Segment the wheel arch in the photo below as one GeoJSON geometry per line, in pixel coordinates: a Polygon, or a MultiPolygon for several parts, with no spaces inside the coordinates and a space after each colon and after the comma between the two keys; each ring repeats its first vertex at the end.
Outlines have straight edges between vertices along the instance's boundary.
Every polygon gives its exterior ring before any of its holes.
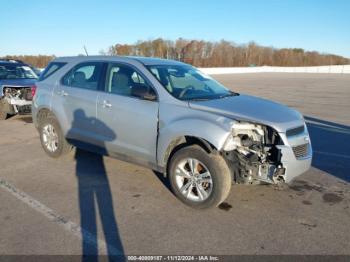
{"type": "Polygon", "coordinates": [[[53,117],[57,120],[62,131],[65,136],[67,133],[67,127],[69,127],[69,123],[67,120],[66,115],[61,113],[60,111],[54,110],[54,108],[49,108],[48,106],[44,106],[36,109],[32,112],[32,116],[35,127],[38,128],[41,120],[45,118],[46,117],[53,117]]]}
{"type": "Polygon", "coordinates": [[[49,117],[56,117],[54,113],[48,108],[47,107],[43,107],[39,109],[32,115],[32,117],[36,128],[38,128],[40,123],[44,118],[49,117]]]}
{"type": "Polygon", "coordinates": [[[219,117],[215,115],[206,115],[206,118],[200,117],[181,118],[168,124],[160,129],[158,134],[157,155],[157,163],[159,167],[166,169],[169,157],[174,150],[184,146],[193,144],[197,144],[202,147],[205,151],[210,152],[213,150],[217,151],[221,151],[228,137],[231,133],[232,120],[224,117],[219,117]]]}
{"type": "Polygon", "coordinates": [[[173,155],[182,148],[194,145],[198,145],[200,147],[206,152],[209,154],[214,153],[218,151],[216,147],[211,143],[205,139],[204,138],[188,135],[184,135],[176,138],[171,141],[166,150],[162,159],[164,168],[165,171],[168,172],[168,169],[169,163],[173,155]]]}

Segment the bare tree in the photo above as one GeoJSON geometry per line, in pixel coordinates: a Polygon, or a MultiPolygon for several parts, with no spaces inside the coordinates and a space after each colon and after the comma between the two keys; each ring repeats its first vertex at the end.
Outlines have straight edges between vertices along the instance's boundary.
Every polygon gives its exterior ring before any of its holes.
{"type": "MultiPolygon", "coordinates": [[[[157,38],[157,39],[144,41],[140,40],[133,44],[116,44],[109,47],[107,51],[100,50],[100,54],[105,55],[132,55],[150,57],[157,57],[177,60],[192,64],[196,66],[205,67],[227,67],[250,66],[261,66],[265,65],[276,66],[309,66],[350,64],[350,60],[340,56],[329,54],[321,54],[315,51],[305,51],[300,48],[290,48],[276,49],[272,47],[261,46],[254,42],[246,44],[240,45],[224,40],[218,42],[214,42],[199,40],[189,40],[181,38],[174,41],[157,38]]],[[[39,55],[37,56],[6,56],[5,58],[19,59],[38,67],[45,67],[55,56],[47,56],[39,55]]]]}
{"type": "Polygon", "coordinates": [[[272,47],[261,46],[254,42],[251,42],[245,45],[237,45],[234,43],[223,40],[219,42],[212,42],[200,40],[189,40],[180,38],[175,41],[165,40],[161,38],[154,39],[156,40],[140,41],[132,45],[116,45],[110,48],[108,53],[114,55],[138,55],[150,57],[156,57],[173,59],[192,64],[196,66],[208,67],[251,66],[261,66],[265,65],[276,66],[306,66],[329,65],[336,65],[349,64],[350,60],[344,57],[328,54],[321,54],[315,51],[307,52],[300,48],[290,48],[276,49],[272,47]]]}

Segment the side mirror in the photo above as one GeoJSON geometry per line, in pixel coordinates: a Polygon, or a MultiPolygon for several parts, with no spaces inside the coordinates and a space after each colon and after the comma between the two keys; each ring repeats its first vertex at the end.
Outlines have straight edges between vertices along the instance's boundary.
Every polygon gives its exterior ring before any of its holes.
{"type": "Polygon", "coordinates": [[[153,90],[151,88],[151,91],[148,91],[143,94],[142,98],[149,101],[156,101],[157,99],[157,97],[153,90]]]}
{"type": "Polygon", "coordinates": [[[133,96],[141,98],[145,100],[151,101],[155,101],[157,100],[157,96],[153,89],[145,85],[134,85],[133,87],[132,85],[131,91],[133,96]]]}

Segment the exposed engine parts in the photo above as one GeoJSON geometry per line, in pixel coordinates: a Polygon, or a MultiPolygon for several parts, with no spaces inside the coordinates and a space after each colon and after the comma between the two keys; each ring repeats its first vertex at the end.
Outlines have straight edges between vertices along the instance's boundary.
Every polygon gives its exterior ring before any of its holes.
{"type": "Polygon", "coordinates": [[[276,183],[283,182],[285,170],[281,162],[282,155],[280,150],[275,146],[282,143],[277,132],[270,128],[256,124],[244,123],[235,123],[232,129],[232,134],[224,146],[225,153],[224,154],[234,172],[234,178],[237,183],[251,184],[263,182],[270,183],[276,183]]]}
{"type": "Polygon", "coordinates": [[[4,87],[3,90],[1,99],[3,99],[8,105],[11,109],[12,109],[13,113],[30,113],[31,111],[32,95],[31,88],[29,87],[4,87]]]}

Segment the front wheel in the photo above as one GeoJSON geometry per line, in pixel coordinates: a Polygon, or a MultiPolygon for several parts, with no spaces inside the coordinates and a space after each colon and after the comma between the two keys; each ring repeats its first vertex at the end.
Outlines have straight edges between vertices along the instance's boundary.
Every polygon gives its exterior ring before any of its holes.
{"type": "Polygon", "coordinates": [[[8,116],[8,109],[9,105],[8,104],[5,100],[0,98],[0,120],[6,120],[8,116]]]}
{"type": "Polygon", "coordinates": [[[169,173],[170,184],[173,192],[182,202],[191,207],[199,209],[211,208],[217,206],[225,200],[230,192],[231,184],[231,178],[230,171],[224,159],[219,154],[213,153],[209,154],[200,147],[196,145],[187,147],[181,149],[175,153],[170,162],[169,173]]]}

